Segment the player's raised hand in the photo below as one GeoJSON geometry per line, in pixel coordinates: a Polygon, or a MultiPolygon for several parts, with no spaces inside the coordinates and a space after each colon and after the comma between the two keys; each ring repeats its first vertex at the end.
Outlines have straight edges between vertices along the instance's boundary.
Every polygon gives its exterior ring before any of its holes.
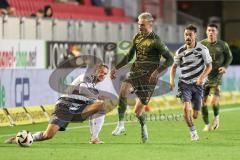
{"type": "Polygon", "coordinates": [[[196,85],[200,85],[200,86],[204,84],[204,79],[201,75],[197,80],[196,85]]]}
{"type": "Polygon", "coordinates": [[[116,68],[115,67],[111,70],[110,75],[110,77],[111,79],[115,79],[116,77],[116,68]]]}
{"type": "Polygon", "coordinates": [[[220,74],[222,74],[226,73],[226,68],[224,67],[220,67],[218,70],[220,74]]]}

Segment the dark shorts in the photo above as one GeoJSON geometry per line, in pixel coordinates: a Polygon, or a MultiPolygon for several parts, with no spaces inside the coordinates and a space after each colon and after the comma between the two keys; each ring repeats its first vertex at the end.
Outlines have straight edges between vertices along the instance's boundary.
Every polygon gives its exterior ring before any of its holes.
{"type": "Polygon", "coordinates": [[[154,91],[155,87],[157,83],[157,78],[155,82],[151,83],[149,81],[152,74],[158,66],[159,65],[150,65],[152,66],[147,66],[143,69],[141,68],[139,69],[135,67],[131,68],[130,74],[126,80],[125,78],[125,82],[127,82],[131,84],[134,90],[134,92],[137,96],[141,102],[142,104],[147,105],[154,91]]]}
{"type": "Polygon", "coordinates": [[[206,97],[212,94],[215,96],[218,96],[219,98],[220,94],[220,85],[213,86],[205,85],[204,88],[204,97],[206,97]]]}
{"type": "Polygon", "coordinates": [[[72,103],[62,102],[60,102],[56,104],[54,111],[52,114],[52,116],[49,121],[49,124],[55,124],[59,126],[61,128],[58,130],[63,131],[64,131],[70,122],[83,122],[85,119],[82,118],[81,113],[87,106],[89,104],[85,103],[82,103],[80,108],[75,112],[71,111],[70,106],[71,108],[72,103]]]}
{"type": "Polygon", "coordinates": [[[179,85],[179,89],[181,93],[181,98],[183,102],[191,102],[194,110],[199,111],[201,107],[203,95],[203,86],[201,86],[194,84],[187,84],[183,82],[180,82],[179,85]]]}

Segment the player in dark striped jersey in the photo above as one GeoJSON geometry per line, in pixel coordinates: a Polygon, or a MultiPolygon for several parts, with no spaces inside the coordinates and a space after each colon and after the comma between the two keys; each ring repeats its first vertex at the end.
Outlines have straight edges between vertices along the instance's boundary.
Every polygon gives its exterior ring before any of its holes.
{"type": "MultiPolygon", "coordinates": [[[[69,87],[66,94],[62,95],[57,102],[54,111],[47,127],[45,131],[37,132],[32,135],[34,141],[40,141],[47,140],[53,138],[58,131],[64,131],[70,122],[81,122],[85,120],[90,117],[90,123],[91,121],[91,116],[95,115],[99,113],[99,117],[93,117],[94,121],[99,120],[99,126],[91,126],[91,122],[90,124],[91,132],[92,136],[90,142],[90,143],[95,144],[103,143],[97,137],[101,129],[104,120],[100,117],[105,115],[106,103],[100,97],[100,90],[95,86],[104,80],[109,70],[107,65],[101,64],[96,67],[96,68],[95,72],[91,73],[93,74],[85,77],[81,75],[76,78],[69,87]],[[93,138],[93,133],[95,135],[93,138]]],[[[16,143],[15,137],[11,137],[4,142],[6,143],[16,143]]]]}
{"type": "Polygon", "coordinates": [[[202,114],[205,125],[203,131],[208,131],[217,129],[219,126],[219,108],[220,88],[222,76],[226,71],[227,67],[228,67],[232,60],[232,54],[228,45],[226,42],[217,39],[218,33],[218,29],[217,25],[213,24],[209,24],[206,30],[207,38],[200,42],[208,48],[213,61],[212,64],[213,67],[212,70],[208,76],[208,81],[205,85],[204,100],[203,98],[202,114]],[[212,94],[213,96],[211,100],[212,109],[213,107],[214,118],[213,122],[211,126],[209,125],[208,112],[207,103],[208,97],[212,94]]]}
{"type": "Polygon", "coordinates": [[[177,66],[179,66],[181,71],[181,75],[179,81],[179,89],[181,92],[181,98],[183,102],[184,113],[184,117],[187,124],[190,130],[191,140],[198,140],[199,138],[198,134],[193,122],[193,118],[196,119],[198,115],[198,111],[200,110],[202,101],[203,93],[203,86],[207,77],[210,72],[212,68],[212,59],[207,48],[200,43],[196,43],[196,35],[197,29],[194,25],[190,25],[185,28],[184,33],[185,45],[178,49],[174,58],[174,63],[171,68],[170,75],[170,87],[172,91],[174,87],[174,80],[177,66]],[[193,114],[192,112],[193,109],[193,114]]]}

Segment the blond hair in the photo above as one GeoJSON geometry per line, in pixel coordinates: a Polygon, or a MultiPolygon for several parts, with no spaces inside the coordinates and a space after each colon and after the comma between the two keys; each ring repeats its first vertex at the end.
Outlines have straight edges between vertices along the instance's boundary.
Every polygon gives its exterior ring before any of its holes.
{"type": "Polygon", "coordinates": [[[153,22],[154,20],[154,19],[151,13],[147,12],[145,12],[141,13],[138,17],[138,20],[143,19],[149,22],[153,22]]]}
{"type": "Polygon", "coordinates": [[[103,64],[97,64],[95,68],[95,72],[94,70],[95,74],[99,72],[99,70],[101,70],[103,68],[107,68],[109,71],[109,67],[107,65],[102,63],[103,64]]]}

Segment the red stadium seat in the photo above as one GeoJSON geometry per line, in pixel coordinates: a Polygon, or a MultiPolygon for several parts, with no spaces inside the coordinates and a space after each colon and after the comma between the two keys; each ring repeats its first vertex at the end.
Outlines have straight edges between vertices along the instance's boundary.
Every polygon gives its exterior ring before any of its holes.
{"type": "Polygon", "coordinates": [[[105,14],[104,7],[97,7],[92,5],[91,0],[84,0],[84,5],[80,5],[69,3],[70,4],[62,3],[58,3],[54,1],[56,0],[20,0],[22,1],[16,0],[8,0],[10,4],[11,5],[16,8],[16,15],[19,16],[29,16],[33,13],[42,8],[46,5],[50,5],[52,6],[54,15],[52,16],[55,18],[65,18],[67,19],[72,18],[77,19],[92,20],[103,21],[124,22],[131,22],[133,18],[127,17],[124,14],[124,13],[123,9],[114,7],[112,10],[113,16],[106,16],[105,14]]]}
{"type": "Polygon", "coordinates": [[[87,6],[92,6],[92,4],[91,0],[84,0],[84,5],[87,6]]]}
{"type": "Polygon", "coordinates": [[[55,12],[53,16],[54,18],[67,19],[71,18],[71,14],[67,13],[55,12]]]}
{"type": "Polygon", "coordinates": [[[123,9],[114,7],[113,6],[112,11],[113,16],[125,17],[123,16],[125,16],[124,13],[123,9]]]}

